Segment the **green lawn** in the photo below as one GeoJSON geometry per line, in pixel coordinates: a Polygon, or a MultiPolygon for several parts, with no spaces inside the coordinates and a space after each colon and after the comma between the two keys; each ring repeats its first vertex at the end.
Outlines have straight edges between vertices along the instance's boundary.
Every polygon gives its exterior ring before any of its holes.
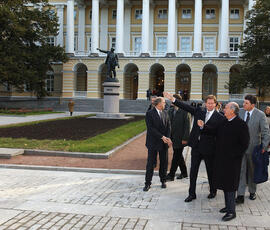
{"type": "Polygon", "coordinates": [[[82,152],[87,152],[104,153],[120,145],[129,139],[141,133],[146,130],[145,120],[139,120],[141,121],[132,122],[114,129],[107,132],[88,139],[79,141],[69,140],[30,140],[23,138],[16,139],[10,138],[0,138],[0,148],[19,148],[30,149],[53,150],[61,151],[82,152]]]}

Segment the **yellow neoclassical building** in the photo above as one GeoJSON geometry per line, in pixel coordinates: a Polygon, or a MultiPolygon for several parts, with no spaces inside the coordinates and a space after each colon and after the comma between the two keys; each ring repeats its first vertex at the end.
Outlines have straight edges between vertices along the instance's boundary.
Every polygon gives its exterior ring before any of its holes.
{"type": "MultiPolygon", "coordinates": [[[[59,22],[59,36],[48,38],[48,42],[52,45],[58,44],[64,46],[71,59],[66,63],[54,63],[48,73],[47,90],[51,92],[51,97],[70,98],[103,98],[103,89],[102,84],[106,76],[105,56],[96,49],[109,50],[112,46],[118,54],[120,67],[116,69],[120,85],[120,99],[146,99],[146,92],[148,88],[158,94],[167,91],[173,93],[187,91],[189,100],[200,100],[210,93],[217,96],[218,100],[241,99],[245,93],[256,93],[255,90],[247,89],[237,92],[230,92],[225,85],[235,74],[239,74],[239,67],[241,62],[238,46],[243,40],[245,25],[245,14],[254,4],[254,0],[48,0],[57,15],[59,22]]],[[[15,92],[5,92],[12,96],[29,96],[27,91],[21,95],[15,92]]]]}

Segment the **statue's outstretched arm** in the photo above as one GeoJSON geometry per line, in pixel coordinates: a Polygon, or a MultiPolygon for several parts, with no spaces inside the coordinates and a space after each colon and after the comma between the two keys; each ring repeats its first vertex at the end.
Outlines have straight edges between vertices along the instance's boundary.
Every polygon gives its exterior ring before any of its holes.
{"type": "Polygon", "coordinates": [[[106,53],[107,55],[108,51],[102,50],[99,48],[96,49],[103,53],[106,53]]]}

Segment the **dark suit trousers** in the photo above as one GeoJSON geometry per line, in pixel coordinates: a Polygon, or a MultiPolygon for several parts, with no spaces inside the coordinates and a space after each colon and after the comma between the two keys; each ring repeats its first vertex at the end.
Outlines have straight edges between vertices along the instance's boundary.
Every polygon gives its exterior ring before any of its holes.
{"type": "Polygon", "coordinates": [[[210,188],[210,192],[215,193],[216,191],[215,187],[214,189],[213,181],[212,176],[213,178],[213,167],[214,159],[212,155],[204,155],[199,152],[197,148],[193,148],[191,154],[191,163],[190,176],[190,180],[189,195],[194,196],[196,195],[196,182],[200,165],[201,161],[204,160],[205,162],[207,172],[208,180],[210,188]]]}
{"type": "Polygon", "coordinates": [[[168,164],[168,151],[166,147],[164,145],[164,149],[160,150],[158,150],[148,149],[148,155],[146,169],[145,184],[147,185],[151,185],[154,169],[156,163],[157,157],[157,153],[159,153],[160,164],[159,169],[159,175],[161,183],[166,181],[166,177],[168,164]]]}
{"type": "Polygon", "coordinates": [[[170,170],[170,173],[169,173],[171,177],[174,177],[178,167],[179,165],[181,172],[181,174],[186,175],[187,175],[187,170],[184,158],[183,157],[182,150],[183,152],[183,147],[175,149],[173,149],[173,157],[170,170]]]}
{"type": "Polygon", "coordinates": [[[235,196],[236,192],[235,191],[233,192],[229,192],[223,191],[224,193],[225,202],[225,206],[227,209],[227,213],[235,213],[235,196]]]}

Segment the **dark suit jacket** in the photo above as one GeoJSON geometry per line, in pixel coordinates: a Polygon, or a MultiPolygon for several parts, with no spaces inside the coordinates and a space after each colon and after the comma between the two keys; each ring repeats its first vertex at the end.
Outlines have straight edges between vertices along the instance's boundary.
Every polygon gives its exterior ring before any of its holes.
{"type": "Polygon", "coordinates": [[[147,111],[145,120],[146,120],[147,131],[146,142],[146,146],[148,149],[159,150],[163,150],[164,148],[168,148],[168,145],[163,142],[161,138],[162,138],[162,136],[170,137],[170,132],[171,130],[170,125],[170,121],[167,112],[164,111],[165,119],[165,126],[161,120],[157,111],[155,108],[151,109],[152,110],[147,111]]]}
{"type": "Polygon", "coordinates": [[[171,137],[173,144],[173,148],[177,149],[183,147],[182,142],[183,141],[181,140],[188,141],[189,137],[190,129],[190,123],[187,112],[181,109],[178,109],[174,115],[174,109],[173,107],[169,109],[168,114],[170,119],[171,125],[171,137]]]}
{"type": "Polygon", "coordinates": [[[210,133],[207,129],[201,129],[197,124],[197,120],[201,120],[205,121],[206,111],[206,109],[201,107],[194,107],[178,100],[177,99],[174,103],[175,105],[184,110],[191,113],[194,117],[193,126],[190,135],[188,143],[189,146],[193,148],[197,148],[199,153],[206,155],[211,155],[215,153],[215,145],[216,139],[215,134],[215,130],[218,126],[220,122],[222,122],[225,118],[221,114],[216,111],[215,110],[211,117],[205,125],[212,128],[210,133]]]}

